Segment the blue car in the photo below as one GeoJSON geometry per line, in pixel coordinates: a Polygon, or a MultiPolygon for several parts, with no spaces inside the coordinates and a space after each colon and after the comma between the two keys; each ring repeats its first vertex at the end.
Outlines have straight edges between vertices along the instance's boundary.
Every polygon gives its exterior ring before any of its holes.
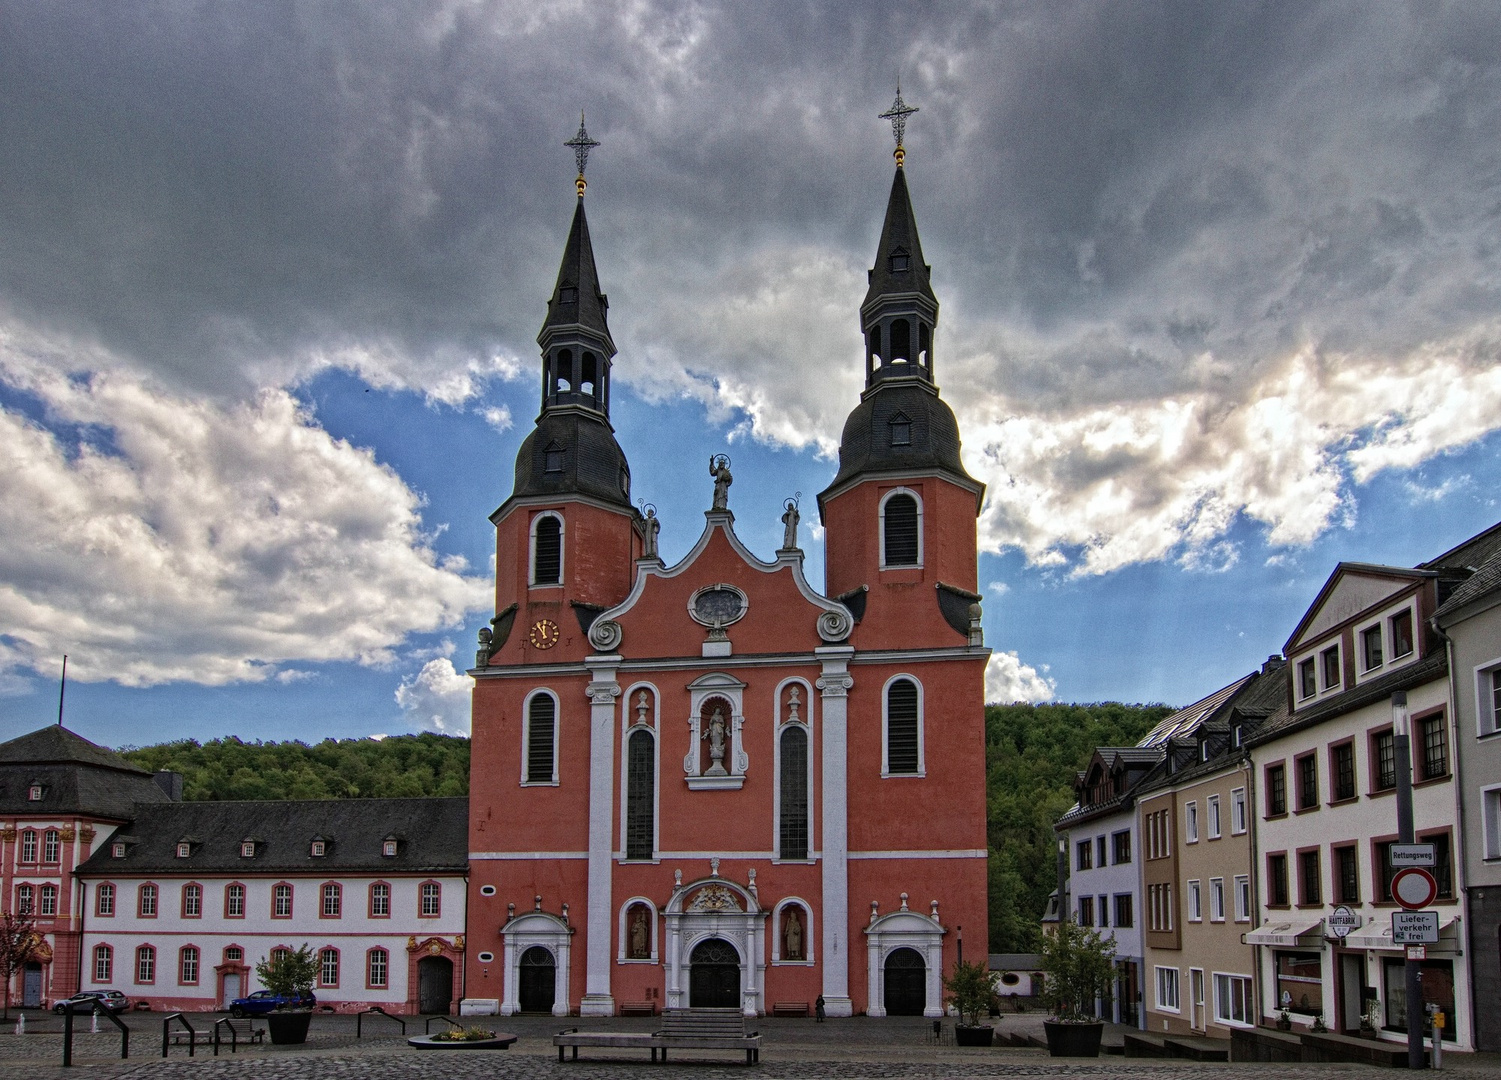
{"type": "Polygon", "coordinates": [[[314,995],[310,992],[303,996],[281,996],[269,990],[258,990],[247,997],[232,1000],[229,1013],[234,1017],[242,1017],[254,1015],[264,1015],[280,1008],[311,1008],[317,1003],[314,995]]]}

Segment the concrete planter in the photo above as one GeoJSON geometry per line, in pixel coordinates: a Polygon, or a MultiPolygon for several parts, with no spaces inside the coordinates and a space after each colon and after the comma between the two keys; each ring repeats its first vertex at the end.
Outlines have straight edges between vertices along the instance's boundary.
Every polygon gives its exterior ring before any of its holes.
{"type": "Polygon", "coordinates": [[[993,1043],[994,1028],[988,1025],[973,1026],[955,1025],[955,1041],[957,1046],[978,1047],[990,1047],[993,1043]]]}
{"type": "Polygon", "coordinates": [[[299,1044],[306,1041],[312,1014],[310,1011],[291,1011],[285,1012],[277,1011],[266,1014],[264,1018],[273,1044],[299,1044]]]}
{"type": "Polygon", "coordinates": [[[434,1050],[506,1050],[517,1040],[517,1036],[508,1033],[498,1032],[492,1038],[480,1040],[437,1040],[431,1035],[416,1036],[407,1040],[410,1046],[421,1049],[434,1050]]]}
{"type": "Polygon", "coordinates": [[[1103,1031],[1103,1023],[1069,1023],[1047,1020],[1044,1024],[1049,1051],[1052,1056],[1067,1057],[1098,1057],[1103,1031]]]}

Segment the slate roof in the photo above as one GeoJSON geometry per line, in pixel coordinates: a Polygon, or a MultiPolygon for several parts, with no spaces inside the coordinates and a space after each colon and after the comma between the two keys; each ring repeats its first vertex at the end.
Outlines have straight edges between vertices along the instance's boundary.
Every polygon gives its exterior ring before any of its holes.
{"type": "Polygon", "coordinates": [[[123,821],[133,816],[137,803],[166,803],[170,801],[151,773],[134,765],[115,752],[95,744],[59,725],[50,725],[0,744],[0,814],[33,817],[76,815],[123,821]],[[29,787],[40,782],[44,792],[40,801],[29,800],[29,787]]]}
{"type": "Polygon", "coordinates": [[[1501,522],[1498,523],[1429,561],[1419,565],[1419,569],[1464,568],[1478,568],[1501,551],[1501,522]]]}
{"type": "Polygon", "coordinates": [[[858,474],[939,469],[982,491],[983,486],[966,472],[961,459],[959,427],[951,409],[941,398],[934,384],[915,377],[883,380],[865,394],[846,420],[840,439],[840,468],[833,482],[819,495],[820,509],[828,493],[858,474]],[[909,420],[909,445],[892,446],[890,421],[899,412],[909,420]]]}
{"type": "Polygon", "coordinates": [[[1190,734],[1205,717],[1211,715],[1227,700],[1233,696],[1253,677],[1254,673],[1235,681],[1195,703],[1164,718],[1141,741],[1140,746],[1152,746],[1164,744],[1171,738],[1190,734]]]}
{"type": "Polygon", "coordinates": [[[1042,969],[1041,958],[1039,954],[989,954],[989,970],[994,971],[1033,971],[1042,969]]]}
{"type": "Polygon", "coordinates": [[[1436,611],[1435,616],[1442,625],[1448,617],[1469,603],[1501,588],[1501,547],[1497,548],[1469,578],[1455,588],[1448,598],[1436,611]]]}
{"type": "Polygon", "coordinates": [[[375,799],[195,802],[153,806],[120,829],[80,869],[79,874],[95,876],[130,874],[234,874],[465,873],[467,868],[468,798],[395,798],[375,799]],[[383,840],[393,833],[399,839],[397,856],[381,856],[383,840]],[[195,841],[190,857],[176,858],[176,844],[186,838],[195,841]],[[113,859],[110,848],[116,838],[128,841],[125,858],[113,859]],[[327,841],[327,855],[316,858],[309,853],[314,837],[327,841]],[[256,840],[256,854],[251,859],[240,856],[240,843],[246,839],[256,840]]]}
{"type": "Polygon", "coordinates": [[[497,522],[515,498],[537,495],[583,494],[630,509],[629,464],[608,422],[596,412],[579,407],[548,408],[538,417],[535,428],[522,442],[515,460],[515,478],[512,496],[491,517],[497,522]],[[546,468],[547,449],[554,446],[562,449],[561,471],[548,472],[546,468]]]}
{"type": "Polygon", "coordinates": [[[607,323],[608,299],[601,291],[586,216],[583,197],[579,196],[556,283],[548,305],[548,313],[538,339],[542,345],[550,329],[566,326],[580,326],[602,337],[607,342],[611,341],[607,323]],[[563,302],[562,291],[565,287],[577,288],[576,298],[567,303],[563,302]]]}
{"type": "Polygon", "coordinates": [[[1245,741],[1248,746],[1260,745],[1378,701],[1388,700],[1394,691],[1408,689],[1436,679],[1446,678],[1448,673],[1446,652],[1437,648],[1429,655],[1341,693],[1312,707],[1297,711],[1289,710],[1266,721],[1245,741]]]}
{"type": "Polygon", "coordinates": [[[925,263],[903,168],[896,167],[874,266],[869,275],[869,287],[862,304],[862,310],[884,295],[917,292],[937,304],[930,282],[930,267],[925,263]],[[909,270],[895,273],[891,268],[890,256],[901,249],[910,256],[909,270]]]}

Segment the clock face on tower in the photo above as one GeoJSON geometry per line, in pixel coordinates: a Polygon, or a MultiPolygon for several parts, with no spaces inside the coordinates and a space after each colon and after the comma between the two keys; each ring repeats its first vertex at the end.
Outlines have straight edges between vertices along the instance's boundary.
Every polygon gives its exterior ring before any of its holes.
{"type": "Polygon", "coordinates": [[[550,619],[540,619],[529,630],[528,638],[532,646],[540,650],[548,650],[557,644],[560,638],[560,633],[558,625],[550,619]]]}

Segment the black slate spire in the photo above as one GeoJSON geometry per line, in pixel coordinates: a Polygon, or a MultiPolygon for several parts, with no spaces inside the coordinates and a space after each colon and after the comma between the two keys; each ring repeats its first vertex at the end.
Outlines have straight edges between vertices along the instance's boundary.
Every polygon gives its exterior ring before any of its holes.
{"type": "Polygon", "coordinates": [[[545,348],[550,331],[573,329],[593,335],[597,344],[612,355],[616,352],[607,325],[608,300],[600,287],[582,195],[578,200],[555,286],[548,304],[548,313],[537,342],[545,348]]]}
{"type": "Polygon", "coordinates": [[[868,275],[869,287],[861,308],[861,323],[866,342],[867,387],[889,378],[917,378],[930,383],[934,382],[933,341],[939,305],[930,283],[931,269],[925,262],[903,167],[899,163],[895,172],[875,261],[868,275]]]}

